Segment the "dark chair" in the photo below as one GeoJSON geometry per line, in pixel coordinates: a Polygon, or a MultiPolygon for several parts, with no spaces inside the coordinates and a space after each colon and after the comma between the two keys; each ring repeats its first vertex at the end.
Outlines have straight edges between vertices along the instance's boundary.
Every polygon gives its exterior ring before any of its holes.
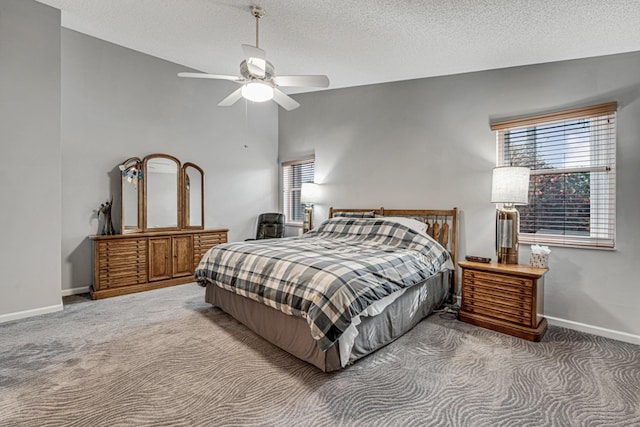
{"type": "Polygon", "coordinates": [[[250,240],[258,240],[284,237],[285,229],[285,215],[281,213],[264,213],[259,215],[256,234],[256,239],[247,239],[250,240]]]}

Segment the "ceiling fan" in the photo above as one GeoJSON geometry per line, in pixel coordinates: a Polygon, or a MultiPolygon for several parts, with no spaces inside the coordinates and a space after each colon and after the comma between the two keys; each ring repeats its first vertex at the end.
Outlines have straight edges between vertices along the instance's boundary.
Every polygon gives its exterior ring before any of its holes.
{"type": "Polygon", "coordinates": [[[324,75],[300,75],[276,76],[273,65],[267,60],[265,51],[259,48],[259,21],[265,14],[263,9],[253,5],[250,10],[256,21],[256,42],[254,47],[243,43],[242,47],[245,58],[240,64],[240,76],[220,75],[202,73],[182,72],[177,75],[181,77],[227,80],[243,85],[217,104],[221,106],[231,106],[243,97],[253,102],[264,102],[272,99],[286,110],[290,111],[300,106],[298,102],[281,91],[278,87],[329,87],[329,78],[324,75]]]}

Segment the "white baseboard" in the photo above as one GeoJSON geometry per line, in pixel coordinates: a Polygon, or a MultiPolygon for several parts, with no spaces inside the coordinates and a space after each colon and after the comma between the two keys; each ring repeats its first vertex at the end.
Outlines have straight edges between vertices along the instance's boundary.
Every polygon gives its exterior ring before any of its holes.
{"type": "Polygon", "coordinates": [[[553,317],[545,315],[549,324],[588,333],[595,335],[630,343],[640,345],[640,335],[636,335],[624,332],[617,331],[590,325],[553,317]]]}
{"type": "Polygon", "coordinates": [[[60,304],[44,307],[28,310],[0,315],[0,323],[3,323],[15,320],[51,313],[63,310],[63,305],[61,302],[60,304]]]}
{"type": "Polygon", "coordinates": [[[85,287],[81,287],[66,289],[62,289],[61,292],[61,296],[69,296],[79,294],[88,293],[90,289],[90,285],[85,287]]]}

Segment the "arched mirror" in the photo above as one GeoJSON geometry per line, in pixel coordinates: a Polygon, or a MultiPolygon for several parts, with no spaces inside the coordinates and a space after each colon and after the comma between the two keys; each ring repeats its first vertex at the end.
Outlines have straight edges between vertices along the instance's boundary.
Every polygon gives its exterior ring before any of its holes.
{"type": "Polygon", "coordinates": [[[183,204],[184,228],[197,229],[204,229],[204,173],[202,169],[195,164],[187,162],[183,166],[183,204]]]}
{"type": "Polygon", "coordinates": [[[122,233],[127,233],[138,232],[142,230],[142,202],[140,185],[143,178],[142,165],[142,160],[136,157],[132,157],[123,162],[119,167],[121,174],[121,223],[122,233]]]}
{"type": "Polygon", "coordinates": [[[144,231],[175,229],[179,229],[181,224],[180,207],[180,195],[181,169],[179,159],[165,154],[154,154],[145,157],[143,164],[144,176],[144,198],[146,215],[144,225],[144,231]]]}

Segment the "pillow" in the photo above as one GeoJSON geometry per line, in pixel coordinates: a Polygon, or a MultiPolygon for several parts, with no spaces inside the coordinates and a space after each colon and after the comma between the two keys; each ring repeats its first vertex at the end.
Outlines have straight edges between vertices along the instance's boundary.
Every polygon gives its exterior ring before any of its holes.
{"type": "Polygon", "coordinates": [[[403,225],[421,234],[426,235],[427,233],[427,223],[419,221],[412,218],[406,217],[384,217],[384,219],[392,221],[403,225]]]}
{"type": "Polygon", "coordinates": [[[375,216],[374,211],[358,212],[339,212],[341,211],[333,213],[333,217],[338,217],[359,218],[374,218],[375,216]]]}

